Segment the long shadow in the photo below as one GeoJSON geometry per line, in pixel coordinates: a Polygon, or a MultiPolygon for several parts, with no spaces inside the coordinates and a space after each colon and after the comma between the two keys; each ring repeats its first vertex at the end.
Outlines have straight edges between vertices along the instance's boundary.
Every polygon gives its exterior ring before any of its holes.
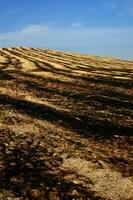
{"type": "Polygon", "coordinates": [[[11,80],[15,78],[12,76],[12,75],[5,71],[1,69],[0,70],[0,80],[11,80]]]}
{"type": "Polygon", "coordinates": [[[69,99],[76,101],[88,102],[89,103],[94,101],[98,103],[102,103],[104,105],[117,108],[122,108],[120,107],[131,109],[133,108],[133,103],[129,100],[132,100],[132,97],[128,95],[122,95],[121,93],[115,92],[111,94],[111,91],[105,91],[104,90],[103,95],[101,91],[95,91],[96,95],[92,95],[90,91],[90,93],[75,93],[64,91],[59,91],[59,90],[46,87],[43,86],[45,85],[37,84],[39,83],[32,81],[27,81],[29,80],[25,81],[25,86],[26,84],[28,89],[29,88],[34,89],[37,93],[37,91],[42,92],[50,93],[53,94],[57,94],[68,98],[69,99]]]}
{"type": "Polygon", "coordinates": [[[77,67],[80,73],[80,69],[81,70],[85,72],[89,72],[90,73],[91,71],[92,76],[100,76],[104,75],[104,72],[108,72],[107,71],[111,73],[109,75],[108,73],[108,78],[110,79],[114,79],[114,77],[118,77],[118,80],[120,75],[121,74],[116,74],[115,71],[118,73],[118,72],[122,72],[121,76],[128,78],[133,79],[132,70],[133,69],[123,69],[125,70],[121,69],[116,69],[110,68],[108,69],[100,67],[99,68],[95,68],[92,66],[88,66],[88,68],[83,68],[79,66],[80,67],[77,67]]]}
{"type": "Polygon", "coordinates": [[[0,103],[4,105],[10,105],[12,106],[20,112],[27,115],[32,116],[30,117],[35,118],[43,120],[47,120],[53,123],[56,123],[61,122],[60,124],[66,127],[74,130],[80,134],[84,134],[87,136],[91,134],[93,136],[99,134],[100,137],[109,137],[115,134],[119,134],[123,133],[127,135],[131,135],[133,131],[133,127],[126,127],[123,125],[114,124],[114,123],[104,119],[99,119],[92,116],[81,115],[77,116],[74,114],[58,110],[55,109],[43,104],[34,103],[26,100],[22,100],[13,98],[7,95],[1,94],[0,97],[0,103]],[[80,117],[81,121],[80,119],[76,117],[80,117]]]}
{"type": "Polygon", "coordinates": [[[132,102],[119,100],[118,98],[113,97],[111,98],[107,96],[97,95],[92,95],[88,97],[87,98],[88,103],[91,101],[96,101],[98,103],[102,103],[103,105],[117,108],[124,108],[131,109],[133,108],[133,104],[132,102]]]}
{"type": "MultiPolygon", "coordinates": [[[[74,88],[76,83],[76,86],[80,86],[82,88],[86,88],[88,87],[87,84],[80,83],[81,81],[77,79],[76,81],[76,78],[74,82],[66,81],[68,80],[63,81],[60,79],[56,79],[56,76],[55,78],[47,77],[43,76],[43,77],[40,75],[34,75],[34,74],[17,71],[17,74],[18,75],[19,75],[24,78],[30,78],[32,80],[38,81],[44,84],[47,83],[52,83],[61,84],[66,86],[70,85],[68,86],[74,86],[74,88]]],[[[15,70],[14,72],[11,73],[14,74],[16,73],[16,72],[15,70]]]]}
{"type": "MultiPolygon", "coordinates": [[[[112,95],[111,98],[109,96],[111,95],[104,96],[106,95],[104,92],[103,96],[101,95],[89,95],[85,93],[81,94],[76,94],[64,91],[60,91],[42,86],[39,84],[30,80],[31,81],[25,81],[24,84],[26,84],[28,88],[30,88],[35,89],[39,91],[51,93],[56,94],[70,98],[79,101],[77,100],[81,100],[87,102],[87,101],[91,103],[93,100],[101,103],[108,106],[108,105],[112,107],[118,107],[116,108],[122,107],[126,108],[131,109],[133,108],[133,104],[129,100],[130,97],[128,96],[124,99],[119,95],[115,93],[113,97],[112,95]],[[117,97],[117,98],[114,98],[114,96],[117,97]],[[117,99],[118,97],[120,99],[117,99]]],[[[10,74],[2,70],[0,70],[0,78],[3,80],[8,80],[15,79],[10,74]]],[[[18,74],[18,71],[17,72],[18,74]]],[[[21,72],[20,73],[21,75],[21,72]]]]}
{"type": "MultiPolygon", "coordinates": [[[[124,80],[119,80],[114,78],[113,76],[107,77],[95,76],[94,74],[94,77],[89,76],[88,74],[87,76],[79,75],[81,76],[77,75],[79,76],[74,75],[69,72],[65,70],[60,69],[56,69],[50,65],[48,63],[47,66],[51,69],[45,69],[44,67],[38,66],[41,70],[42,71],[48,71],[53,73],[57,75],[64,75],[62,76],[67,77],[77,80],[87,81],[88,82],[101,84],[105,85],[114,86],[120,86],[126,88],[133,88],[133,83],[132,81],[124,80]]],[[[45,65],[47,63],[40,62],[45,65]]]]}
{"type": "Polygon", "coordinates": [[[98,76],[100,77],[92,77],[82,76],[84,77],[80,77],[78,78],[88,82],[96,83],[100,84],[98,83],[105,85],[105,84],[111,86],[118,86],[123,87],[128,89],[129,88],[133,88],[133,82],[131,81],[121,80],[115,79],[112,77],[113,78],[107,77],[103,77],[105,78],[98,76]]]}
{"type": "MultiPolygon", "coordinates": [[[[124,80],[123,81],[121,80],[116,79],[112,76],[108,77],[103,77],[99,76],[99,77],[94,75],[94,77],[88,76],[90,75],[86,76],[78,75],[79,76],[74,75],[69,72],[65,70],[60,69],[56,69],[49,64],[46,65],[51,69],[45,69],[43,66],[42,68],[39,64],[38,66],[41,70],[42,71],[48,71],[53,73],[57,75],[63,75],[64,77],[68,77],[76,80],[80,80],[90,82],[96,83],[100,84],[99,83],[104,85],[107,84],[111,86],[119,86],[127,88],[133,88],[133,83],[132,81],[124,80]]],[[[46,64],[45,62],[41,62],[42,64],[46,64]]]]}
{"type": "Polygon", "coordinates": [[[119,71],[120,72],[131,73],[132,71],[132,69],[127,68],[129,69],[124,68],[126,69],[120,69],[119,67],[119,69],[111,67],[112,68],[107,68],[100,66],[97,67],[97,66],[94,67],[90,65],[88,65],[84,68],[79,65],[78,68],[84,71],[86,71],[90,72],[90,70],[96,72],[94,71],[99,71],[100,73],[100,70],[103,74],[104,71],[108,72],[106,71],[111,72],[112,72],[112,74],[119,71]]]}
{"type": "Polygon", "coordinates": [[[28,80],[27,79],[24,83],[27,89],[29,89],[29,88],[34,90],[36,92],[42,92],[46,93],[59,95],[64,97],[68,97],[66,98],[73,100],[71,99],[75,99],[76,100],[77,98],[77,101],[82,99],[83,101],[84,99],[87,94],[83,93],[79,93],[69,92],[62,90],[58,90],[54,88],[47,87],[43,85],[41,85],[41,84],[34,81],[28,80]]]}
{"type": "Polygon", "coordinates": [[[100,91],[101,96],[102,95],[104,95],[110,97],[115,97],[121,100],[129,100],[127,101],[131,100],[132,102],[132,98],[133,99],[131,95],[126,94],[123,92],[124,93],[117,91],[113,91],[110,89],[106,89],[102,91],[100,91]]]}

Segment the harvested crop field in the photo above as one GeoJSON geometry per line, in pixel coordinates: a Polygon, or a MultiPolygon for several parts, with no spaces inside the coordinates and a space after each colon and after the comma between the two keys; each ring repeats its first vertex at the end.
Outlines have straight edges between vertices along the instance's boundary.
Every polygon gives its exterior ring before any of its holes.
{"type": "Polygon", "coordinates": [[[58,199],[67,200],[71,199],[82,200],[129,200],[133,199],[133,179],[132,174],[133,164],[132,149],[133,134],[133,62],[116,59],[70,53],[60,52],[47,49],[27,48],[6,48],[0,49],[0,200],[10,199],[11,200],[35,199],[41,200],[45,199],[54,200],[58,199]]]}

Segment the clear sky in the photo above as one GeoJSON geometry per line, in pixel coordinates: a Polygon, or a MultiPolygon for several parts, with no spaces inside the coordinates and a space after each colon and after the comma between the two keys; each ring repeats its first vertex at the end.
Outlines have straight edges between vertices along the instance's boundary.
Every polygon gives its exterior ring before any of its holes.
{"type": "Polygon", "coordinates": [[[0,47],[17,46],[23,46],[40,47],[68,51],[73,51],[98,55],[119,57],[126,59],[133,59],[133,0],[0,0],[0,47]]]}

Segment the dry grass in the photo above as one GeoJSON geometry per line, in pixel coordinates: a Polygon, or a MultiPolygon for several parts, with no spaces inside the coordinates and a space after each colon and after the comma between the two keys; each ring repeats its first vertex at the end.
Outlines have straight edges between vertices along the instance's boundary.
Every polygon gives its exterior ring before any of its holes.
{"type": "Polygon", "coordinates": [[[0,49],[0,200],[11,199],[21,200],[26,199],[82,199],[131,200],[133,197],[132,175],[133,161],[132,157],[133,109],[133,62],[129,61],[124,61],[117,59],[61,52],[51,50],[30,48],[17,48],[0,49]]]}

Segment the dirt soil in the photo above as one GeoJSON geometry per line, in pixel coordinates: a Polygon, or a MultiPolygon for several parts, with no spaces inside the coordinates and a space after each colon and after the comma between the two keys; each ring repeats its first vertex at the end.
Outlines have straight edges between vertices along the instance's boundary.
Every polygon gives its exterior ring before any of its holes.
{"type": "Polygon", "coordinates": [[[83,200],[129,200],[133,199],[133,176],[132,178],[133,160],[132,154],[133,128],[133,62],[117,59],[61,52],[46,49],[26,48],[6,48],[0,49],[0,200],[21,200],[26,199],[41,200],[45,199],[54,200],[83,200]]]}

